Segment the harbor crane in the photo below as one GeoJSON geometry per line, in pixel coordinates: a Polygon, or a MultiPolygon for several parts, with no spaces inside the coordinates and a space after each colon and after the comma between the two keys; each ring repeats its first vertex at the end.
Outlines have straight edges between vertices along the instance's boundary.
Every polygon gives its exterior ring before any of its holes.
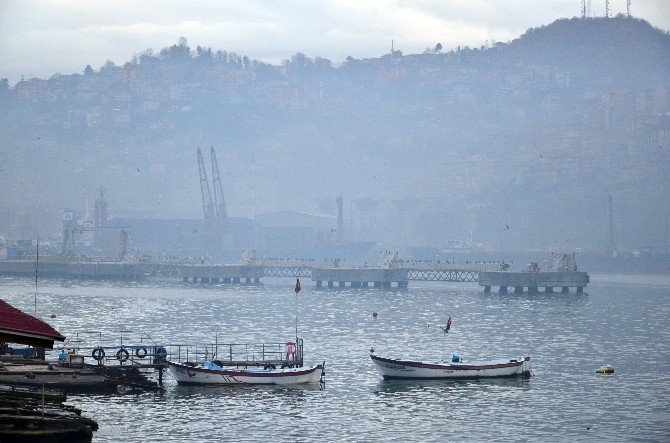
{"type": "Polygon", "coordinates": [[[228,225],[228,219],[221,180],[218,165],[214,148],[211,147],[210,155],[211,159],[213,198],[205,166],[201,149],[197,148],[197,153],[202,203],[208,238],[214,245],[220,245],[223,234],[228,225]]]}

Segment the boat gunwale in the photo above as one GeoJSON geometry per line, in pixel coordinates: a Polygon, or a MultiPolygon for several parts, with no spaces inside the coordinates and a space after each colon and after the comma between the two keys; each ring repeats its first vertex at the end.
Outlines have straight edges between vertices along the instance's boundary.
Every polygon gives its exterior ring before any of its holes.
{"type": "Polygon", "coordinates": [[[305,369],[284,369],[254,370],[237,370],[223,369],[219,370],[187,365],[179,363],[168,361],[168,365],[192,371],[216,375],[235,376],[257,377],[260,378],[283,377],[301,376],[310,374],[320,369],[324,369],[323,364],[318,364],[305,369]]]}
{"type": "MultiPolygon", "coordinates": [[[[489,365],[469,365],[466,363],[458,363],[457,365],[449,364],[427,363],[416,361],[394,359],[381,357],[371,354],[370,356],[373,362],[381,362],[394,364],[418,368],[433,369],[468,370],[486,370],[503,368],[521,366],[525,361],[530,361],[530,357],[527,356],[514,362],[510,361],[510,363],[489,365]]],[[[403,379],[407,377],[399,377],[403,379]]]]}

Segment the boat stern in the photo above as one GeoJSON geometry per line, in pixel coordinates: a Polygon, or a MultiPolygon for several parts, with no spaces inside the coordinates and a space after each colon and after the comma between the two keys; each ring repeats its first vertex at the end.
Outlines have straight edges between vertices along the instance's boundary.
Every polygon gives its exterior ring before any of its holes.
{"type": "Polygon", "coordinates": [[[530,377],[531,373],[530,368],[530,358],[531,357],[527,356],[521,359],[523,362],[520,368],[520,374],[527,377],[530,377]]]}

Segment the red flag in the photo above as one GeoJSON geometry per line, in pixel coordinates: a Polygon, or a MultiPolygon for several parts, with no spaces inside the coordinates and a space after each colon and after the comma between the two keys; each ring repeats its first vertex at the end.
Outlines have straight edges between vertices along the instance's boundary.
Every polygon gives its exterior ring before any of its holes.
{"type": "Polygon", "coordinates": [[[299,293],[301,289],[301,285],[299,279],[297,279],[295,287],[295,293],[297,294],[299,293]]]}

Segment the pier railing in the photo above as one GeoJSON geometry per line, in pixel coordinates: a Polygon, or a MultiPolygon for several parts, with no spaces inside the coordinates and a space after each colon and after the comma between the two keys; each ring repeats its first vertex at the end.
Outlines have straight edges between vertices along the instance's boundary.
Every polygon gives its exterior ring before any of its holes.
{"type": "Polygon", "coordinates": [[[216,361],[224,366],[303,367],[303,340],[299,338],[297,342],[253,343],[212,343],[199,345],[189,344],[147,345],[105,345],[65,348],[59,356],[62,361],[71,362],[73,355],[83,356],[84,362],[92,365],[105,366],[160,367],[167,365],[167,361],[200,363],[206,360],[216,361]]]}
{"type": "Polygon", "coordinates": [[[276,367],[303,366],[303,340],[298,338],[298,342],[262,343],[219,343],[199,345],[174,344],[166,345],[167,355],[167,360],[178,362],[189,362],[198,363],[208,359],[219,362],[226,366],[272,366],[276,367]]]}

